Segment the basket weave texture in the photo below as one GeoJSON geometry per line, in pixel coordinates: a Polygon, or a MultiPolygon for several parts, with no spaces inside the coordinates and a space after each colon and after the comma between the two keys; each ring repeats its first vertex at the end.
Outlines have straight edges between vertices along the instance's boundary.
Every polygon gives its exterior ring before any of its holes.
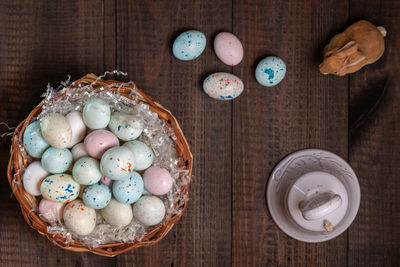
{"type": "MultiPolygon", "coordinates": [[[[19,124],[15,130],[12,142],[9,162],[7,172],[9,183],[20,205],[24,218],[28,225],[46,237],[56,245],[65,249],[77,252],[84,252],[89,251],[96,254],[112,257],[138,247],[151,245],[159,241],[170,231],[173,226],[180,218],[186,208],[189,195],[189,183],[181,187],[182,193],[188,195],[184,203],[175,203],[183,206],[182,213],[173,215],[162,224],[153,229],[145,235],[141,241],[135,241],[132,243],[122,243],[122,242],[103,244],[94,248],[81,243],[76,240],[69,242],[62,235],[56,234],[51,234],[47,232],[47,223],[42,221],[35,209],[37,202],[36,198],[27,193],[23,188],[22,181],[22,169],[27,167],[30,162],[25,151],[20,149],[20,145],[25,129],[34,117],[38,116],[42,110],[43,100],[38,106],[34,108],[27,118],[19,124]]],[[[188,171],[188,177],[191,177],[193,158],[188,144],[176,119],[171,113],[140,90],[129,84],[125,84],[121,87],[113,87],[106,89],[114,92],[118,91],[121,95],[131,99],[135,98],[140,102],[147,104],[152,111],[158,114],[159,118],[163,120],[173,131],[176,137],[175,144],[177,154],[180,159],[179,164],[181,167],[185,166],[188,171]]],[[[78,88],[78,84],[87,85],[97,82],[93,86],[93,90],[100,90],[99,87],[115,84],[121,86],[122,82],[111,80],[99,80],[97,76],[93,74],[89,74],[74,82],[69,88],[78,88]]],[[[59,98],[65,97],[65,94],[59,94],[59,98]]]]}

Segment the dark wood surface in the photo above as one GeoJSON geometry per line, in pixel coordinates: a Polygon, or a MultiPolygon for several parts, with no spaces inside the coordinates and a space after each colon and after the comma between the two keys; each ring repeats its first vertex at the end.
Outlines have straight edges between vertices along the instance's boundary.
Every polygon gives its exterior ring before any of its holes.
{"type": "MultiPolygon", "coordinates": [[[[56,247],[25,224],[18,205],[6,180],[6,169],[9,156],[10,137],[1,137],[0,170],[3,175],[0,181],[0,266],[290,266],[400,266],[400,122],[400,1],[317,1],[243,1],[239,0],[145,1],[100,0],[92,1],[0,1],[0,121],[15,127],[40,100],[47,83],[55,85],[71,73],[73,80],[91,72],[98,74],[115,69],[127,71],[129,79],[170,110],[178,119],[191,147],[195,161],[189,206],[181,220],[165,238],[155,246],[137,249],[114,258],[106,258],[86,253],[73,253],[56,247]],[[318,244],[306,244],[288,237],[276,226],[268,212],[265,200],[265,190],[269,174],[282,157],[296,150],[310,147],[328,149],[349,161],[358,176],[361,188],[361,206],[355,221],[347,231],[333,240],[318,244]],[[386,52],[378,62],[346,77],[322,76],[318,70],[323,47],[333,35],[359,19],[366,19],[387,29],[386,52]],[[237,99],[230,102],[215,101],[202,92],[201,84],[206,75],[217,71],[232,72],[243,80],[246,91],[237,99]],[[207,48],[197,60],[188,62],[178,61],[171,53],[172,42],[181,31],[193,28],[202,31],[208,39],[207,48]],[[231,31],[240,38],[245,48],[244,61],[236,67],[227,66],[217,59],[212,48],[213,37],[220,31],[231,31]],[[271,88],[261,87],[254,78],[255,64],[267,55],[279,55],[287,64],[287,74],[281,85],[271,88]],[[367,114],[359,124],[353,124],[360,114],[367,114]],[[367,112],[378,99],[379,103],[371,112],[367,112]]],[[[8,132],[7,127],[1,126],[1,132],[8,132]]]]}

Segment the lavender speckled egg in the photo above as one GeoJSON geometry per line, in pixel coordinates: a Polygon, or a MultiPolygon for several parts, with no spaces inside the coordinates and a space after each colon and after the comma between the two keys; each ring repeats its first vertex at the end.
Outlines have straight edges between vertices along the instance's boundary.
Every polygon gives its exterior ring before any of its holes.
{"type": "Polygon", "coordinates": [[[85,188],[82,198],[85,205],[91,208],[96,209],[102,209],[108,205],[110,201],[112,196],[109,187],[101,184],[95,184],[85,188]]]}
{"type": "Polygon", "coordinates": [[[243,47],[241,42],[236,36],[231,33],[227,32],[221,32],[215,37],[214,42],[214,49],[217,56],[221,61],[227,65],[234,66],[240,63],[243,58],[243,47]]]}
{"type": "Polygon", "coordinates": [[[143,196],[133,205],[133,213],[135,218],[143,224],[147,226],[151,226],[159,224],[163,219],[165,215],[166,210],[164,204],[158,197],[154,196],[143,196]]]}
{"type": "Polygon", "coordinates": [[[140,119],[133,115],[122,112],[113,112],[111,116],[110,122],[108,126],[111,131],[120,139],[124,141],[128,141],[133,140],[140,136],[143,130],[143,124],[140,119]]]}
{"type": "Polygon", "coordinates": [[[203,89],[206,94],[215,99],[220,100],[231,100],[239,96],[243,92],[244,86],[242,81],[236,76],[229,73],[220,72],[209,75],[204,81],[203,84],[203,89]]]}
{"type": "Polygon", "coordinates": [[[76,144],[82,141],[85,136],[87,128],[83,121],[82,114],[78,111],[73,111],[66,115],[66,119],[67,119],[70,125],[72,134],[70,144],[69,142],[68,148],[72,147],[76,144]]]}
{"type": "Polygon", "coordinates": [[[72,175],[75,181],[83,185],[91,185],[96,183],[100,181],[102,174],[100,170],[100,166],[99,161],[93,158],[86,156],[82,157],[76,161],[73,167],[72,171],[72,175]]]}
{"type": "Polygon", "coordinates": [[[107,206],[101,210],[101,214],[105,221],[110,224],[116,226],[122,227],[127,225],[131,222],[133,217],[133,213],[131,205],[127,204],[124,204],[119,202],[113,198],[112,198],[107,206]]]}
{"type": "Polygon", "coordinates": [[[138,200],[142,194],[144,186],[142,178],[140,174],[134,171],[129,176],[123,179],[114,182],[112,188],[114,198],[118,201],[125,204],[131,204],[138,200]]]}
{"type": "Polygon", "coordinates": [[[41,193],[44,198],[52,201],[65,203],[63,202],[69,202],[77,198],[79,194],[80,186],[72,177],[71,175],[67,174],[57,174],[46,177],[42,182],[40,188],[41,193]]]}
{"type": "Polygon", "coordinates": [[[71,151],[72,152],[73,160],[74,161],[75,161],[84,156],[87,156],[88,154],[85,147],[84,143],[79,143],[74,146],[71,151]]]}
{"type": "Polygon", "coordinates": [[[70,203],[64,208],[63,217],[66,227],[73,232],[79,235],[87,235],[91,233],[94,229],[96,225],[96,214],[95,210],[91,208],[86,206],[81,200],[75,200],[70,203]]]}
{"type": "Polygon", "coordinates": [[[40,123],[39,121],[35,121],[28,125],[25,130],[23,137],[23,144],[26,150],[29,155],[35,158],[40,158],[44,152],[49,146],[49,145],[44,139],[41,134],[40,123]]]}
{"type": "Polygon", "coordinates": [[[47,222],[52,223],[56,221],[60,221],[63,215],[63,211],[65,204],[65,203],[51,201],[43,198],[40,202],[39,207],[39,215],[41,219],[47,222]]]}
{"type": "Polygon", "coordinates": [[[69,144],[71,140],[72,136],[72,131],[69,123],[67,119],[62,115],[58,113],[48,113],[40,120],[41,134],[48,144],[54,147],[59,148],[66,148],[69,144]]]}
{"type": "Polygon", "coordinates": [[[113,180],[103,175],[100,181],[100,183],[110,188],[111,188],[113,181],[113,180]]]}
{"type": "Polygon", "coordinates": [[[35,161],[30,164],[25,170],[23,176],[23,184],[25,191],[26,191],[33,196],[37,196],[41,195],[40,189],[40,185],[43,179],[47,177],[49,174],[42,166],[40,162],[41,161],[35,161]]]}
{"type": "Polygon", "coordinates": [[[93,130],[97,129],[101,129],[106,128],[110,120],[111,112],[111,110],[109,105],[104,99],[98,98],[92,98],[94,99],[89,99],[86,103],[83,110],[83,120],[87,127],[93,130]]]}
{"type": "Polygon", "coordinates": [[[57,173],[62,173],[66,171],[70,166],[72,162],[72,154],[69,150],[65,148],[63,149],[53,147],[49,147],[43,154],[41,160],[42,167],[47,171],[54,174],[57,173]]]}
{"type": "Polygon", "coordinates": [[[133,160],[135,164],[133,169],[139,171],[144,170],[151,166],[153,162],[154,156],[154,154],[151,148],[144,143],[140,141],[135,140],[126,143],[122,146],[125,146],[131,150],[134,156],[133,160]]]}
{"type": "Polygon", "coordinates": [[[114,147],[106,151],[102,156],[100,164],[102,173],[109,178],[115,180],[119,180],[124,178],[128,176],[133,170],[134,164],[133,159],[134,157],[132,152],[126,147],[122,146],[117,146],[119,147],[114,147]]]}
{"type": "Polygon", "coordinates": [[[280,83],[284,77],[286,72],[286,66],[282,59],[278,57],[274,56],[270,56],[265,58],[258,63],[255,73],[256,79],[261,85],[269,87],[274,86],[280,83]]]}
{"type": "Polygon", "coordinates": [[[119,141],[117,137],[111,132],[106,130],[96,130],[87,135],[84,142],[87,153],[92,157],[97,159],[101,159],[101,158],[104,153],[104,152],[113,147],[119,146],[119,141]]]}
{"type": "Polygon", "coordinates": [[[164,168],[157,166],[152,166],[145,171],[143,175],[144,185],[147,190],[152,194],[157,195],[163,195],[169,192],[172,187],[173,183],[173,180],[169,172],[164,168]]]}
{"type": "Polygon", "coordinates": [[[172,50],[175,57],[181,60],[186,61],[195,59],[202,54],[205,48],[206,44],[206,38],[204,34],[198,31],[194,30],[190,30],[184,32],[177,37],[173,44],[172,50]]]}

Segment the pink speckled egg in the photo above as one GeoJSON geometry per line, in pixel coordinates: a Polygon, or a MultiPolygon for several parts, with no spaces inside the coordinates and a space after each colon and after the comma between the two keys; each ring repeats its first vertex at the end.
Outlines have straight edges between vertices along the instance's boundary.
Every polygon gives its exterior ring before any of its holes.
{"type": "Polygon", "coordinates": [[[56,202],[48,200],[43,198],[40,202],[39,206],[39,210],[40,218],[47,222],[52,223],[61,220],[61,219],[63,215],[63,208],[64,210],[65,203],[56,202]]]}
{"type": "Polygon", "coordinates": [[[240,41],[236,36],[231,33],[227,32],[221,32],[215,37],[214,42],[214,49],[217,56],[222,62],[230,66],[234,66],[240,63],[243,58],[243,47],[240,41]]]}
{"type": "Polygon", "coordinates": [[[84,141],[85,147],[88,154],[92,157],[97,159],[101,159],[101,158],[104,153],[104,152],[113,147],[118,146],[119,146],[119,141],[117,137],[112,133],[110,131],[104,130],[96,130],[87,135],[87,136],[84,141]]]}
{"type": "Polygon", "coordinates": [[[172,187],[173,183],[173,180],[169,172],[164,168],[156,166],[152,166],[145,171],[143,175],[143,179],[145,188],[152,194],[157,195],[163,195],[167,193],[172,187]]]}

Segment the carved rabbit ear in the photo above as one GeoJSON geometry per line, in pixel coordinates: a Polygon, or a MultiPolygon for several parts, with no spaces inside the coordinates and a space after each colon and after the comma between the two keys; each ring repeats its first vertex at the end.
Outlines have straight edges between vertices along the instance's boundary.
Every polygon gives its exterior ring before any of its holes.
{"type": "Polygon", "coordinates": [[[333,55],[337,56],[339,58],[344,58],[348,57],[353,54],[357,52],[358,48],[358,44],[354,41],[350,41],[341,48],[334,52],[333,55]]]}

